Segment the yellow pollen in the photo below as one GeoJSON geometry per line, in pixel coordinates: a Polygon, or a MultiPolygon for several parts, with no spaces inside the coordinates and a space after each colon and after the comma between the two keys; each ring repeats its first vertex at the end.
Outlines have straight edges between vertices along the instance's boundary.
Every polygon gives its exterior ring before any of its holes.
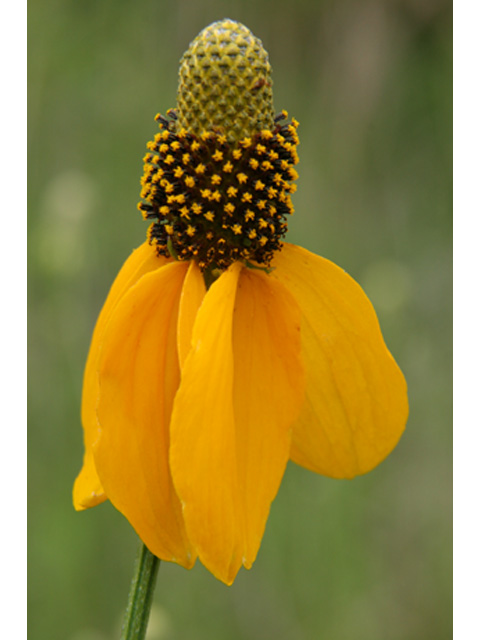
{"type": "Polygon", "coordinates": [[[255,184],[255,190],[257,190],[259,191],[264,189],[265,188],[265,184],[260,180],[256,180],[258,181],[255,184]]]}
{"type": "Polygon", "coordinates": [[[245,148],[246,148],[250,147],[252,143],[251,138],[247,137],[242,140],[241,140],[239,144],[245,148]]]}
{"type": "Polygon", "coordinates": [[[174,163],[175,161],[174,157],[170,154],[165,158],[164,162],[169,165],[174,163]]]}
{"type": "Polygon", "coordinates": [[[182,163],[185,165],[189,164],[191,157],[189,153],[184,153],[182,157],[182,163]]]}
{"type": "Polygon", "coordinates": [[[199,215],[202,211],[202,205],[196,202],[194,202],[191,207],[192,211],[195,215],[199,215]]]}
{"type": "Polygon", "coordinates": [[[241,150],[237,149],[235,149],[232,154],[233,158],[238,161],[241,158],[242,154],[241,150]]]}
{"type": "Polygon", "coordinates": [[[255,214],[252,210],[248,209],[247,210],[245,216],[245,220],[247,221],[256,219],[255,218],[255,214]]]}
{"type": "Polygon", "coordinates": [[[181,178],[182,174],[183,176],[184,170],[179,166],[177,166],[174,171],[174,176],[177,178],[181,178]]]}
{"type": "Polygon", "coordinates": [[[248,234],[249,239],[254,239],[257,235],[257,233],[255,229],[251,229],[248,234]]]}
{"type": "Polygon", "coordinates": [[[207,239],[211,240],[214,236],[213,232],[209,231],[206,235],[207,239]]]}
{"type": "Polygon", "coordinates": [[[168,235],[173,235],[174,231],[173,227],[174,226],[166,224],[168,225],[165,225],[165,229],[168,235]]]}
{"type": "Polygon", "coordinates": [[[255,170],[259,167],[259,163],[257,159],[253,158],[252,157],[249,161],[249,164],[252,169],[255,170]]]}
{"type": "Polygon", "coordinates": [[[278,193],[278,190],[273,188],[274,187],[269,187],[268,191],[268,195],[269,199],[272,199],[276,197],[278,193]]]}
{"type": "Polygon", "coordinates": [[[240,224],[235,224],[231,227],[234,234],[239,235],[242,233],[242,228],[240,224]]]}
{"type": "Polygon", "coordinates": [[[232,172],[233,168],[233,164],[229,161],[223,166],[223,171],[227,173],[228,173],[232,172]]]}
{"type": "Polygon", "coordinates": [[[224,211],[229,214],[233,214],[233,213],[235,210],[235,206],[230,202],[224,206],[224,211]]]}
{"type": "Polygon", "coordinates": [[[190,219],[189,212],[189,210],[187,206],[183,206],[180,210],[180,216],[184,218],[190,219]]]}
{"type": "Polygon", "coordinates": [[[160,183],[160,184],[164,189],[167,194],[172,193],[170,192],[174,191],[174,187],[170,182],[165,179],[162,179],[160,183]]]}
{"type": "Polygon", "coordinates": [[[262,229],[267,227],[268,225],[268,224],[264,218],[259,218],[258,222],[259,228],[261,228],[262,229]]]}
{"type": "Polygon", "coordinates": [[[200,144],[199,142],[195,140],[192,144],[191,147],[192,151],[195,152],[200,148],[200,144]]]}
{"type": "Polygon", "coordinates": [[[213,160],[218,162],[223,160],[223,152],[219,150],[216,150],[212,157],[213,160]]]}
{"type": "Polygon", "coordinates": [[[200,191],[202,198],[206,199],[210,199],[211,193],[212,193],[210,189],[202,189],[200,191]]]}
{"type": "Polygon", "coordinates": [[[236,187],[231,186],[227,189],[227,193],[228,197],[233,198],[237,196],[238,190],[236,187]]]}
{"type": "Polygon", "coordinates": [[[185,202],[185,197],[183,193],[175,196],[174,197],[179,204],[184,204],[185,202]]]}
{"type": "Polygon", "coordinates": [[[144,180],[145,182],[149,176],[154,172],[154,170],[153,166],[149,165],[147,165],[145,169],[145,175],[143,176],[144,180]]]}
{"type": "Polygon", "coordinates": [[[191,225],[190,224],[187,228],[186,232],[188,236],[192,237],[195,233],[195,227],[191,225]]]}
{"type": "Polygon", "coordinates": [[[248,178],[248,177],[246,174],[242,173],[238,173],[236,177],[237,177],[237,179],[240,184],[244,184],[247,182],[248,178]]]}
{"type": "Polygon", "coordinates": [[[266,201],[265,200],[261,200],[257,202],[257,207],[260,211],[261,210],[265,209],[266,205],[266,201]]]}
{"type": "Polygon", "coordinates": [[[215,190],[211,195],[209,199],[212,200],[219,202],[221,199],[221,193],[217,190],[215,190]]]}
{"type": "Polygon", "coordinates": [[[168,144],[164,143],[162,144],[161,144],[159,148],[159,152],[162,154],[166,154],[169,150],[169,148],[168,144]]]}
{"type": "Polygon", "coordinates": [[[268,238],[264,236],[262,236],[259,238],[259,242],[261,246],[263,246],[268,242],[268,238]]]}
{"type": "Polygon", "coordinates": [[[251,203],[253,198],[251,193],[247,192],[244,192],[242,196],[242,202],[244,202],[251,203]]]}
{"type": "Polygon", "coordinates": [[[256,149],[256,150],[258,154],[263,154],[266,152],[266,148],[265,146],[261,144],[257,144],[256,149]]]}
{"type": "Polygon", "coordinates": [[[195,185],[195,180],[193,176],[187,175],[184,180],[186,186],[190,188],[194,187],[195,185]]]}
{"type": "Polygon", "coordinates": [[[164,205],[160,207],[159,211],[163,216],[167,216],[169,214],[170,210],[170,208],[166,205],[164,205]]]}
{"type": "Polygon", "coordinates": [[[227,143],[227,138],[224,134],[218,136],[217,140],[220,145],[223,145],[227,143]]]}
{"type": "Polygon", "coordinates": [[[269,130],[267,129],[265,129],[261,131],[261,137],[265,140],[269,140],[273,137],[273,133],[269,130]]]}
{"type": "Polygon", "coordinates": [[[204,164],[200,163],[195,169],[195,172],[198,174],[202,174],[205,172],[206,168],[204,164]]]}
{"type": "Polygon", "coordinates": [[[181,146],[178,140],[176,140],[172,142],[171,145],[170,144],[172,150],[177,151],[181,146]]]}
{"type": "Polygon", "coordinates": [[[215,186],[220,184],[222,180],[221,176],[217,174],[214,174],[211,178],[211,184],[215,186]]]}
{"type": "MultiPolygon", "coordinates": [[[[207,211],[204,215],[204,216],[209,222],[213,222],[214,218],[215,218],[214,213],[211,211],[207,211]]],[[[208,238],[208,233],[207,236],[208,238]]]]}

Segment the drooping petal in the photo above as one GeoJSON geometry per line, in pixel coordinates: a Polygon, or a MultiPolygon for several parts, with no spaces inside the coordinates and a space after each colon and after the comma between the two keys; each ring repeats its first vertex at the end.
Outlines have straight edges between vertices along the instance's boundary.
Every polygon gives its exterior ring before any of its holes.
{"type": "Polygon", "coordinates": [[[241,565],[251,566],[259,548],[271,502],[276,494],[289,456],[292,424],[299,411],[303,396],[303,372],[300,355],[300,313],[294,300],[282,284],[259,272],[254,272],[235,264],[211,286],[198,313],[192,336],[192,347],[183,367],[181,385],[175,400],[171,431],[171,467],[175,485],[182,502],[188,535],[196,547],[202,562],[214,575],[228,584],[232,583],[241,565]]]}
{"type": "Polygon", "coordinates": [[[97,411],[100,435],[93,448],[97,471],[107,494],[114,506],[125,515],[149,549],[158,557],[191,567],[195,559],[186,537],[180,503],[173,487],[168,462],[169,426],[173,401],[180,379],[177,349],[177,326],[179,302],[188,264],[176,262],[146,274],[123,295],[112,314],[105,332],[98,362],[100,387],[97,411]]]}
{"type": "Polygon", "coordinates": [[[84,374],[82,401],[82,421],[84,432],[84,444],[85,450],[83,467],[74,484],[73,498],[75,509],[82,510],[96,505],[107,499],[96,471],[92,453],[92,445],[98,436],[98,427],[96,415],[96,407],[98,396],[97,361],[100,346],[105,328],[116,305],[125,292],[143,275],[170,262],[166,258],[157,256],[155,248],[145,242],[133,252],[125,262],[113,283],[97,321],[92,338],[84,374]]]}
{"type": "Polygon", "coordinates": [[[184,363],[181,384],[176,396],[171,423],[170,464],[176,490],[182,502],[184,518],[189,538],[195,547],[201,560],[214,575],[225,582],[231,583],[242,562],[242,529],[239,513],[233,404],[233,374],[232,321],[240,264],[233,264],[210,288],[198,312],[192,334],[192,347],[184,363]]]}
{"type": "Polygon", "coordinates": [[[271,503],[277,493],[290,454],[292,424],[298,416],[304,396],[304,376],[301,358],[300,325],[300,311],[293,297],[281,283],[259,271],[242,269],[235,304],[233,328],[234,376],[234,410],[236,434],[237,467],[239,476],[239,489],[245,532],[244,564],[248,569],[255,559],[262,539],[271,503]]]}
{"type": "Polygon", "coordinates": [[[205,282],[202,273],[195,262],[191,261],[186,275],[180,300],[177,334],[179,360],[181,370],[191,347],[191,340],[194,323],[199,308],[202,302],[206,292],[205,282]]]}
{"type": "Polygon", "coordinates": [[[341,269],[329,261],[293,245],[285,244],[274,260],[273,276],[283,282],[295,297],[302,313],[302,347],[307,379],[306,400],[299,419],[294,427],[291,458],[299,464],[319,473],[336,478],[348,478],[365,473],[379,464],[395,447],[404,429],[408,414],[408,400],[405,380],[384,342],[374,309],[360,286],[341,269]]]}

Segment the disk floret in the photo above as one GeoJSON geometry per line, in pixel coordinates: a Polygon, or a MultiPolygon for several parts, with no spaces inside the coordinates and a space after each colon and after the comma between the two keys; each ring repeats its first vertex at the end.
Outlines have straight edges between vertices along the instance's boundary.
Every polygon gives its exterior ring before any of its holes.
{"type": "Polygon", "coordinates": [[[153,220],[148,233],[150,242],[156,245],[159,255],[174,256],[181,260],[195,260],[201,269],[214,268],[224,269],[238,259],[268,266],[287,229],[286,217],[294,212],[290,197],[296,187],[293,183],[297,176],[294,166],[298,161],[297,149],[297,121],[285,122],[287,115],[285,111],[275,118],[273,129],[265,129],[232,143],[221,133],[205,130],[199,137],[181,128],[177,131],[176,111],[170,110],[167,117],[157,115],[160,131],[147,146],[149,151],[144,159],[140,209],[145,219],[153,220]]]}

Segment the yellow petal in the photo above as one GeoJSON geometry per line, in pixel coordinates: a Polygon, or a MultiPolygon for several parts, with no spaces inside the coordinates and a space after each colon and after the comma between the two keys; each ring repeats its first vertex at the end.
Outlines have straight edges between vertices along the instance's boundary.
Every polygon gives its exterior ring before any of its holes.
{"type": "Polygon", "coordinates": [[[303,381],[299,333],[300,313],[290,293],[279,283],[259,272],[251,272],[234,263],[210,288],[197,315],[193,331],[192,348],[184,363],[181,386],[176,396],[172,418],[170,460],[175,486],[180,497],[189,538],[196,547],[201,561],[218,578],[231,585],[242,563],[250,568],[259,548],[271,502],[276,494],[289,456],[291,424],[298,413],[303,397],[303,381]]]}
{"type": "Polygon", "coordinates": [[[205,282],[202,274],[195,262],[191,260],[185,279],[180,300],[177,334],[179,360],[181,369],[187,356],[191,346],[191,342],[192,332],[197,312],[202,302],[206,292],[205,282]]]}
{"type": "Polygon", "coordinates": [[[239,517],[233,406],[232,398],[233,382],[232,316],[240,268],[240,264],[233,264],[210,288],[199,310],[193,330],[192,347],[184,363],[181,385],[176,395],[171,423],[170,464],[176,490],[182,502],[184,517],[188,535],[204,565],[218,578],[230,585],[242,561],[242,529],[239,517]]]}
{"type": "Polygon", "coordinates": [[[98,435],[98,428],[96,416],[96,407],[98,395],[97,369],[96,365],[100,345],[104,331],[112,312],[122,295],[144,274],[164,265],[169,261],[165,258],[157,256],[155,249],[146,242],[133,252],[123,265],[111,288],[97,321],[93,335],[84,374],[82,402],[82,421],[84,432],[84,443],[85,451],[83,467],[74,484],[73,498],[75,509],[80,510],[97,505],[107,499],[96,471],[91,449],[98,435]]]}
{"type": "Polygon", "coordinates": [[[97,412],[100,430],[99,438],[93,446],[96,468],[107,495],[116,508],[125,515],[149,549],[158,557],[191,567],[195,559],[187,541],[179,501],[174,490],[168,464],[169,426],[173,400],[180,380],[176,340],[179,301],[188,263],[176,262],[146,274],[123,295],[112,314],[105,332],[98,362],[100,388],[97,412]]]}
{"type": "Polygon", "coordinates": [[[95,506],[104,502],[107,498],[97,473],[95,466],[92,449],[92,438],[94,434],[91,431],[87,440],[87,432],[84,430],[84,445],[85,449],[82,468],[74,483],[73,494],[73,503],[76,510],[79,511],[95,506]]]}
{"type": "Polygon", "coordinates": [[[245,534],[243,563],[248,569],[255,559],[262,539],[271,503],[277,493],[290,453],[292,424],[298,416],[304,397],[304,377],[301,357],[300,324],[301,317],[298,306],[289,291],[279,282],[261,272],[242,269],[235,303],[233,331],[234,375],[234,410],[236,433],[237,464],[241,505],[243,512],[245,534]]]}
{"type": "Polygon", "coordinates": [[[293,245],[285,244],[274,260],[273,276],[283,282],[295,297],[302,313],[302,344],[307,383],[306,400],[299,419],[294,428],[291,457],[297,463],[319,473],[336,478],[348,478],[368,472],[382,461],[396,445],[404,429],[408,415],[407,389],[403,375],[385,345],[374,309],[360,286],[341,269],[329,261],[293,245]]]}

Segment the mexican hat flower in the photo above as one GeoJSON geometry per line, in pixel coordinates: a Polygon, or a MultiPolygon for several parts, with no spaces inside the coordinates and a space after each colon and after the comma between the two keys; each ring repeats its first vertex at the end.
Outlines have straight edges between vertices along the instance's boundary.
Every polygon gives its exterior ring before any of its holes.
{"type": "Polygon", "coordinates": [[[289,460],[322,475],[347,479],[372,470],[395,448],[409,415],[405,380],[384,342],[374,310],[358,283],[332,262],[284,241],[295,188],[298,137],[296,121],[273,111],[271,68],[262,43],[240,23],[224,19],[209,26],[197,36],[181,60],[177,108],[156,117],[159,127],[144,159],[140,211],[151,222],[146,241],[130,255],[114,281],[96,325],[85,370],[82,406],[85,450],[84,465],[74,485],[74,506],[80,511],[108,499],[129,520],[151,553],[190,569],[198,558],[219,579],[230,585],[242,565],[250,569],[259,550],[269,511],[289,460]]]}

